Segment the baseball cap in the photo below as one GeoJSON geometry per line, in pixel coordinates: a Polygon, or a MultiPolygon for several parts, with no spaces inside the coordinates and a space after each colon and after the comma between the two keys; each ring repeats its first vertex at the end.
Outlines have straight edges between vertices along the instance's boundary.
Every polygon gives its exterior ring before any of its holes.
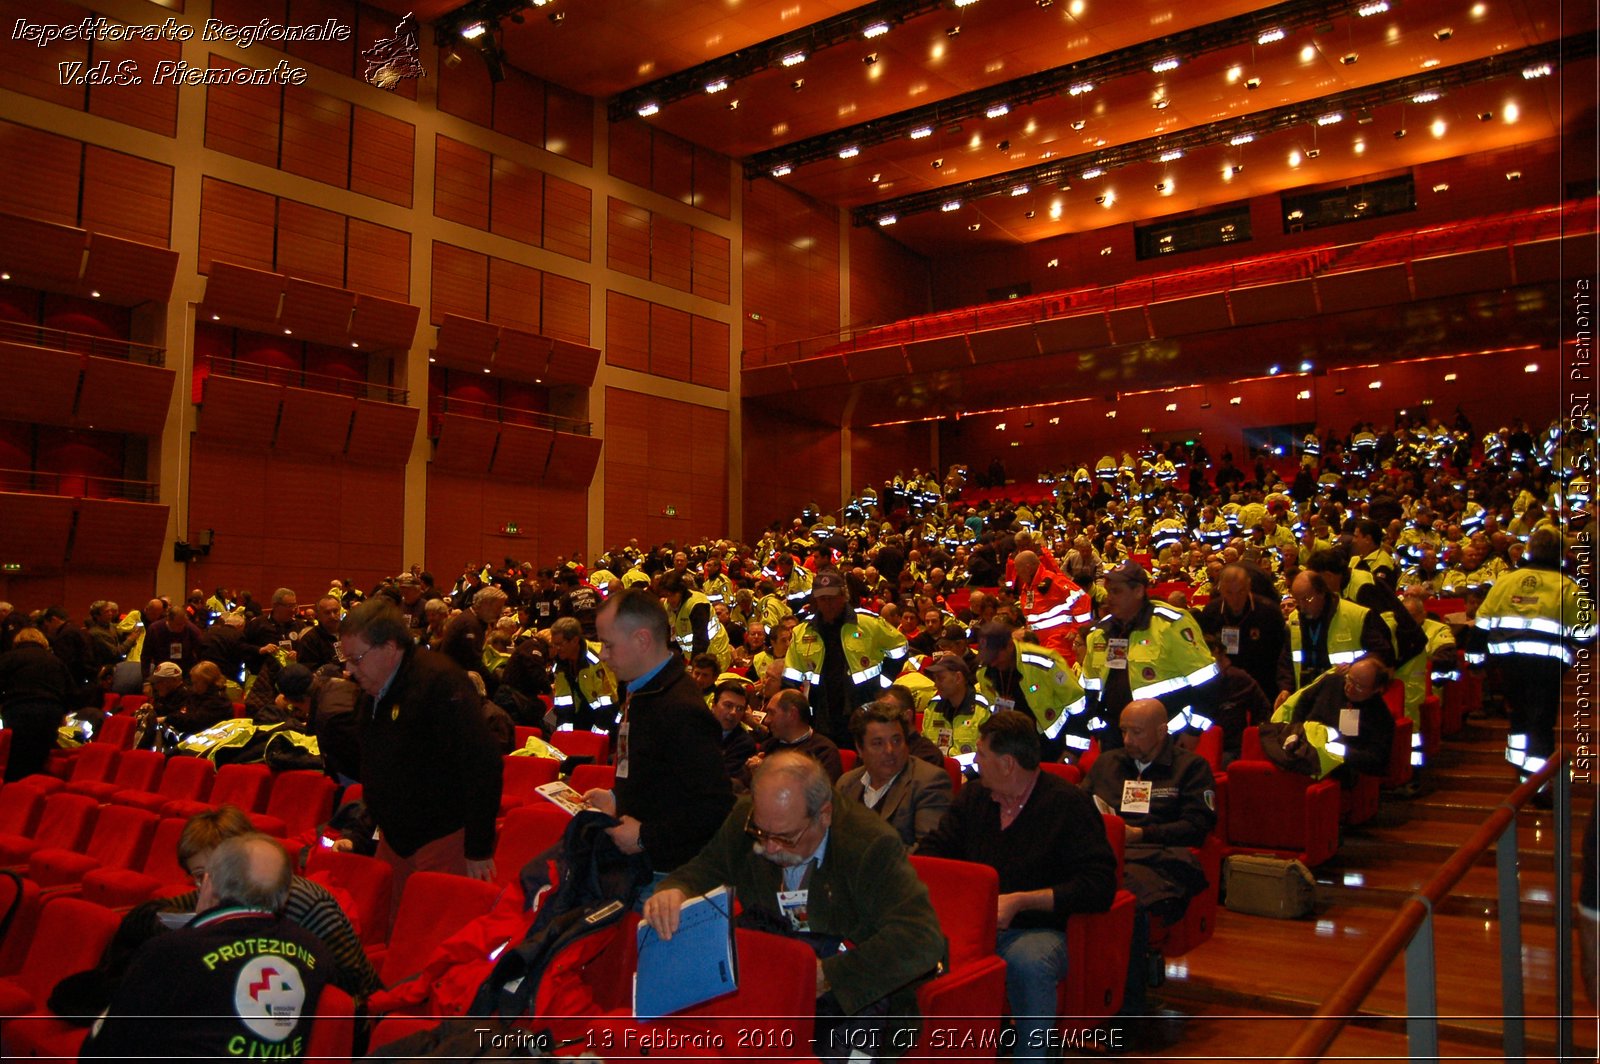
{"type": "Polygon", "coordinates": [[[299,698],[309,690],[313,679],[313,674],[307,667],[296,662],[288,664],[280,671],[275,684],[278,692],[290,698],[299,698]]]}
{"type": "Polygon", "coordinates": [[[972,678],[972,673],[962,658],[953,654],[940,654],[923,666],[922,671],[924,675],[931,677],[943,673],[958,673],[970,682],[972,678]]]}
{"type": "Polygon", "coordinates": [[[991,621],[980,628],[977,635],[978,655],[978,663],[983,666],[989,665],[1001,649],[1013,641],[1013,633],[1010,626],[1001,621],[991,621]]]}
{"type": "Polygon", "coordinates": [[[846,594],[846,585],[842,574],[835,570],[824,570],[817,573],[813,581],[811,592],[814,597],[820,595],[832,595],[841,596],[846,594]]]}
{"type": "Polygon", "coordinates": [[[1128,583],[1148,587],[1150,582],[1149,574],[1144,568],[1132,562],[1127,562],[1107,573],[1106,580],[1120,580],[1128,583]]]}
{"type": "Polygon", "coordinates": [[[183,674],[181,667],[177,663],[168,661],[157,665],[152,672],[152,678],[182,678],[183,674]]]}

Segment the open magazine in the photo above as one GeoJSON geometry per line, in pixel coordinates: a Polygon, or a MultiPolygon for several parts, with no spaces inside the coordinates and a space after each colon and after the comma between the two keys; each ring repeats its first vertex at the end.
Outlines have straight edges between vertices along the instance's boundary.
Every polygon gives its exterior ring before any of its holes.
{"type": "Polygon", "coordinates": [[[586,804],[583,794],[564,781],[555,781],[535,787],[538,794],[573,815],[591,807],[586,804]]]}

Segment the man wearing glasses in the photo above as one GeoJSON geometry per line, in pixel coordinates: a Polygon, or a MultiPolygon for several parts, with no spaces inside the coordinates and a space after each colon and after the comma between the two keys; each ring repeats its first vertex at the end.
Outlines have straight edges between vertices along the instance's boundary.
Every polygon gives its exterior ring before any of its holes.
{"type": "Polygon", "coordinates": [[[1303,739],[1317,752],[1318,764],[1317,779],[1345,766],[1346,772],[1383,776],[1388,770],[1396,723],[1383,697],[1391,677],[1387,667],[1374,655],[1366,655],[1346,667],[1334,667],[1284,701],[1273,715],[1274,722],[1301,726],[1283,742],[1288,752],[1303,739]]]}
{"type": "MultiPolygon", "coordinates": [[[[665,939],[677,930],[680,909],[686,900],[724,883],[735,888],[748,924],[808,935],[819,955],[815,979],[819,1016],[845,1017],[844,1026],[819,1025],[818,1056],[841,1060],[850,1053],[841,1035],[852,1017],[899,1016],[916,1016],[916,984],[934,972],[946,948],[927,890],[907,860],[899,834],[871,810],[836,793],[819,763],[803,754],[786,750],[767,757],[755,771],[751,796],[741,799],[713,838],[696,857],[670,875],[644,905],[643,918],[665,939]],[[842,940],[852,943],[847,951],[821,945],[842,940]],[[823,1029],[833,1031],[835,1045],[824,1044],[823,1029]]],[[[899,1044],[884,1034],[877,1040],[881,1048],[899,1044]]]]}
{"type": "Polygon", "coordinates": [[[361,774],[365,801],[378,827],[377,857],[394,868],[393,907],[397,909],[406,878],[414,871],[444,871],[492,882],[494,874],[495,823],[502,783],[502,761],[482,713],[482,701],[465,672],[446,655],[418,651],[404,616],[388,599],[376,598],[352,609],[339,624],[339,649],[345,670],[363,692],[355,707],[360,728],[361,774]]]}

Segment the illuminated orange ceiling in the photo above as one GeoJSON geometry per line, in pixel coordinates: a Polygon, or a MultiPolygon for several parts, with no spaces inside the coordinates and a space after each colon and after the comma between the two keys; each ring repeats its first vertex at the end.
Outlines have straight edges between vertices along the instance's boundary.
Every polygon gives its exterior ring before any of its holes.
{"type": "MultiPolygon", "coordinates": [[[[867,146],[853,159],[826,158],[775,180],[825,202],[852,208],[1164,134],[1207,127],[1287,105],[1314,107],[1316,99],[1595,30],[1596,7],[1521,0],[1390,0],[1390,10],[1364,19],[1351,12],[1270,43],[1237,45],[1184,60],[1162,75],[1146,70],[1109,81],[1084,96],[1055,95],[996,117],[942,126],[931,137],[867,146]]],[[[950,4],[896,26],[887,35],[815,51],[799,66],[761,70],[714,95],[701,93],[663,106],[649,124],[740,159],[825,133],[1273,6],[1237,0],[1200,4],[1145,0],[980,0],[959,9],[950,4]]],[[[1225,140],[1172,162],[1130,165],[1098,179],[962,204],[962,210],[903,218],[889,235],[924,254],[945,255],[1021,243],[1138,219],[1171,215],[1282,189],[1394,171],[1464,154],[1542,141],[1593,123],[1593,115],[1563,108],[1560,77],[1528,81],[1512,76],[1452,91],[1433,104],[1393,104],[1321,129],[1313,121],[1232,149],[1225,140]]],[[[821,0],[554,0],[504,25],[504,47],[512,65],[601,100],[852,9],[851,4],[821,0]]],[[[379,7],[431,20],[460,5],[379,0],[379,7]]],[[[1594,86],[1596,66],[1590,58],[1562,70],[1569,84],[1594,86]]]]}

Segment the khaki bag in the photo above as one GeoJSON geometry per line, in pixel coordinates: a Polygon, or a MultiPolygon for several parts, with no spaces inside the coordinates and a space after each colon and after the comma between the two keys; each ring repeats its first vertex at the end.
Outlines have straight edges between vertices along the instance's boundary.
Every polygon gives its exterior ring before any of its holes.
{"type": "Polygon", "coordinates": [[[1294,919],[1307,915],[1315,909],[1317,898],[1316,881],[1307,866],[1299,860],[1287,860],[1265,855],[1234,855],[1226,861],[1223,879],[1223,901],[1228,909],[1237,912],[1283,919],[1294,919]]]}

